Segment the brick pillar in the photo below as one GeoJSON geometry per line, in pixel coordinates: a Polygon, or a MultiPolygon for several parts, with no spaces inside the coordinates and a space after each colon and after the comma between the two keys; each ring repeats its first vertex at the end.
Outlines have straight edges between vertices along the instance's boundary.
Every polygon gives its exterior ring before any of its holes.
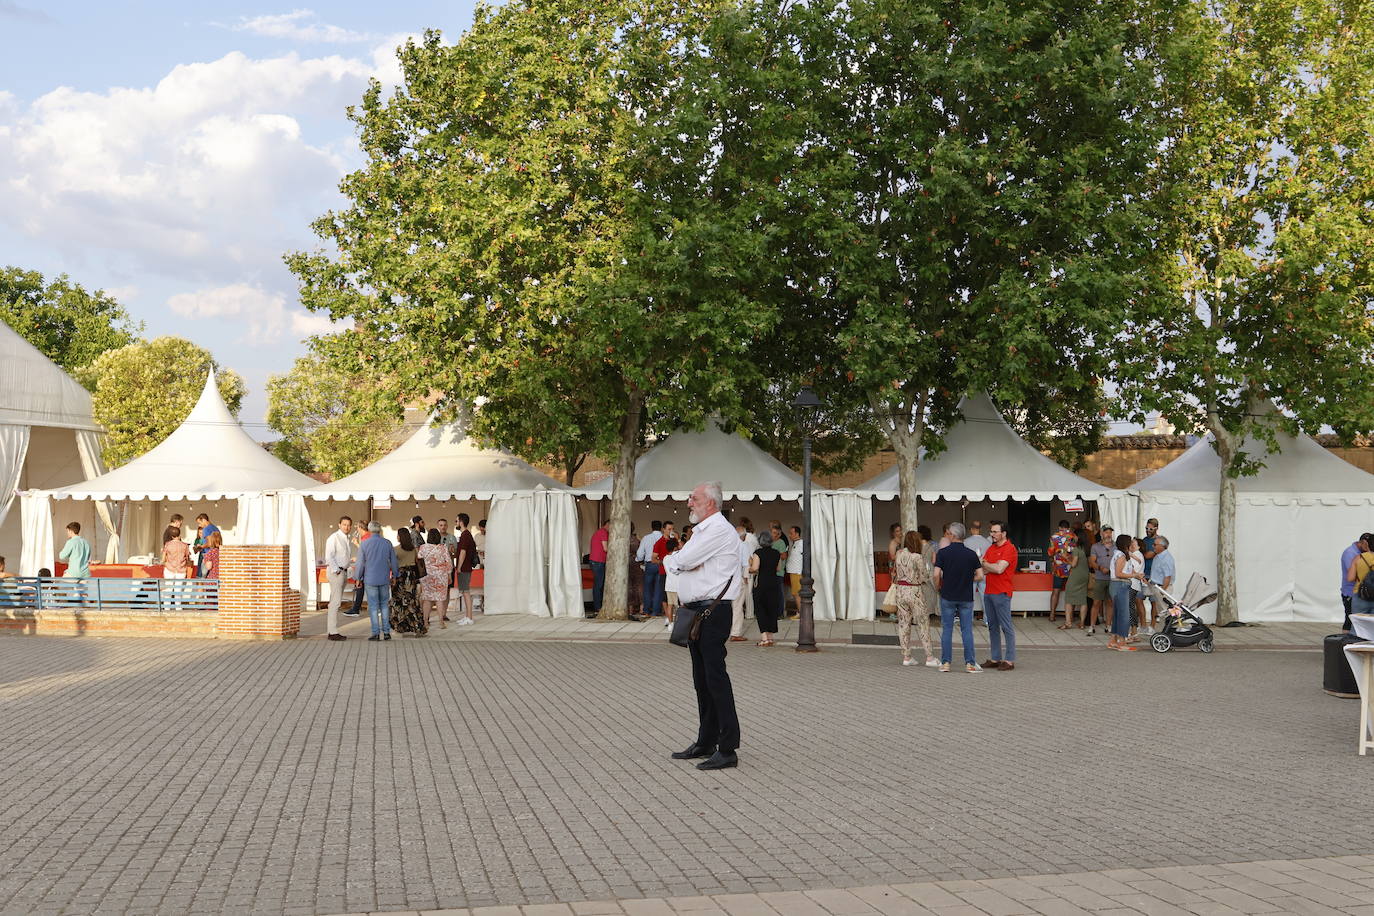
{"type": "Polygon", "coordinates": [[[228,639],[274,639],[293,638],[298,635],[300,618],[300,593],[289,587],[290,548],[285,545],[224,545],[220,552],[219,605],[217,620],[217,636],[228,639]]]}

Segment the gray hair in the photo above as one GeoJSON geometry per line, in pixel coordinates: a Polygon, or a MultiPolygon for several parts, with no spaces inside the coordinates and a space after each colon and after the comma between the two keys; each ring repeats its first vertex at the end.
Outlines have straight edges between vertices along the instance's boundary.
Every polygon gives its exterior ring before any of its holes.
{"type": "Polygon", "coordinates": [[[718,511],[722,509],[724,501],[722,486],[720,482],[711,481],[713,482],[705,482],[700,485],[704,497],[712,501],[718,511]]]}
{"type": "Polygon", "coordinates": [[[379,534],[381,531],[381,525],[376,521],[372,521],[368,523],[367,530],[373,534],[379,534]]]}
{"type": "Polygon", "coordinates": [[[1155,542],[1156,550],[1160,549],[1161,545],[1163,549],[1169,549],[1169,543],[1168,538],[1158,534],[1155,538],[1155,542]]]}
{"type": "Polygon", "coordinates": [[[950,523],[947,528],[950,535],[954,540],[963,541],[967,536],[967,529],[963,523],[958,521],[950,523]]]}
{"type": "Polygon", "coordinates": [[[758,544],[760,548],[768,548],[772,546],[773,540],[770,533],[766,531],[758,533],[757,538],[758,544]]]}

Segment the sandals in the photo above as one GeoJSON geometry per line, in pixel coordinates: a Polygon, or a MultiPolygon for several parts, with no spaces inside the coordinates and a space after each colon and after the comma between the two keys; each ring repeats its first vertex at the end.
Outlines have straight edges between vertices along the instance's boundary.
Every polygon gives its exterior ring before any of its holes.
{"type": "Polygon", "coordinates": [[[1068,630],[1074,628],[1070,624],[1066,623],[1060,625],[1055,629],[1062,630],[1068,630]]]}
{"type": "Polygon", "coordinates": [[[761,640],[756,643],[756,647],[771,647],[775,645],[774,641],[770,639],[761,640]]]}

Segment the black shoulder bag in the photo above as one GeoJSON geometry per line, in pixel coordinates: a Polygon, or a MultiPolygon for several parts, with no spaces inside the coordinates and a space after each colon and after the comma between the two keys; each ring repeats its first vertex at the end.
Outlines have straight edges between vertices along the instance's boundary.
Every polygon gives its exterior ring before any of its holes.
{"type": "Polygon", "coordinates": [[[704,609],[690,608],[681,605],[677,609],[669,641],[676,646],[686,647],[698,640],[702,623],[722,601],[724,595],[733,581],[733,575],[725,584],[716,598],[710,606],[704,609]]]}

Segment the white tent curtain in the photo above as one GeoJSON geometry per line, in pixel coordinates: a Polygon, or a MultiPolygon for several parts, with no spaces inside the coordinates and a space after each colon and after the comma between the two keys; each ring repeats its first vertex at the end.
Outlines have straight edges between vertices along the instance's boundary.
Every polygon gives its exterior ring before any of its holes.
{"type": "Polygon", "coordinates": [[[20,575],[36,576],[41,568],[52,570],[55,564],[51,497],[45,494],[31,495],[27,493],[21,495],[21,520],[23,536],[20,563],[20,575]]]}
{"type": "Polygon", "coordinates": [[[811,551],[812,576],[815,588],[814,611],[816,619],[827,620],[873,619],[875,614],[874,571],[872,535],[872,500],[853,492],[823,492],[812,494],[812,529],[805,548],[811,551]]]}
{"type": "Polygon", "coordinates": [[[290,587],[300,592],[306,611],[312,606],[317,590],[313,531],[303,495],[298,492],[278,492],[239,497],[235,532],[237,543],[252,545],[287,545],[290,549],[290,564],[289,581],[290,587]]]}
{"type": "Polygon", "coordinates": [[[9,512],[19,484],[30,442],[30,426],[6,424],[0,426],[0,525],[4,522],[9,512]]]}
{"type": "MultiPolygon", "coordinates": [[[[1266,495],[1240,494],[1237,501],[1236,539],[1238,611],[1241,619],[1250,622],[1283,621],[1340,621],[1344,615],[1339,595],[1341,553],[1360,533],[1369,529],[1374,506],[1362,499],[1326,499],[1291,496],[1280,502],[1266,495]],[[1274,531],[1298,532],[1281,552],[1273,549],[1274,531]]],[[[1218,580],[1217,532],[1218,508],[1216,496],[1144,490],[1140,497],[1140,518],[1158,517],[1161,535],[1168,537],[1181,582],[1197,571],[1215,584],[1218,580]]],[[[1209,622],[1215,619],[1215,603],[1203,607],[1201,616],[1209,622]]]]}
{"type": "Polygon", "coordinates": [[[487,557],[484,569],[483,603],[486,614],[524,613],[547,617],[552,616],[545,597],[546,568],[540,551],[545,537],[535,504],[535,495],[531,494],[495,495],[490,501],[487,542],[487,557]]]}
{"type": "Polygon", "coordinates": [[[161,511],[159,502],[147,500],[126,500],[120,529],[120,562],[128,562],[129,558],[135,556],[152,558],[155,564],[161,562],[161,511]]]}
{"type": "Polygon", "coordinates": [[[1097,498],[1097,502],[1101,523],[1105,526],[1111,526],[1117,533],[1142,534],[1144,529],[1141,524],[1140,499],[1138,493],[1126,491],[1107,492],[1097,498]]]}
{"type": "MultiPolygon", "coordinates": [[[[75,437],[85,479],[89,480],[104,474],[106,470],[103,461],[100,434],[90,430],[75,430],[75,437]]],[[[112,504],[102,500],[95,503],[97,517],[108,535],[105,562],[114,564],[121,561],[121,545],[112,504]]]]}
{"type": "Polygon", "coordinates": [[[541,489],[535,492],[544,531],[544,555],[548,563],[547,591],[548,607],[554,617],[582,618],[584,614],[582,595],[582,580],[578,539],[578,519],[575,496],[571,493],[541,489]]]}

